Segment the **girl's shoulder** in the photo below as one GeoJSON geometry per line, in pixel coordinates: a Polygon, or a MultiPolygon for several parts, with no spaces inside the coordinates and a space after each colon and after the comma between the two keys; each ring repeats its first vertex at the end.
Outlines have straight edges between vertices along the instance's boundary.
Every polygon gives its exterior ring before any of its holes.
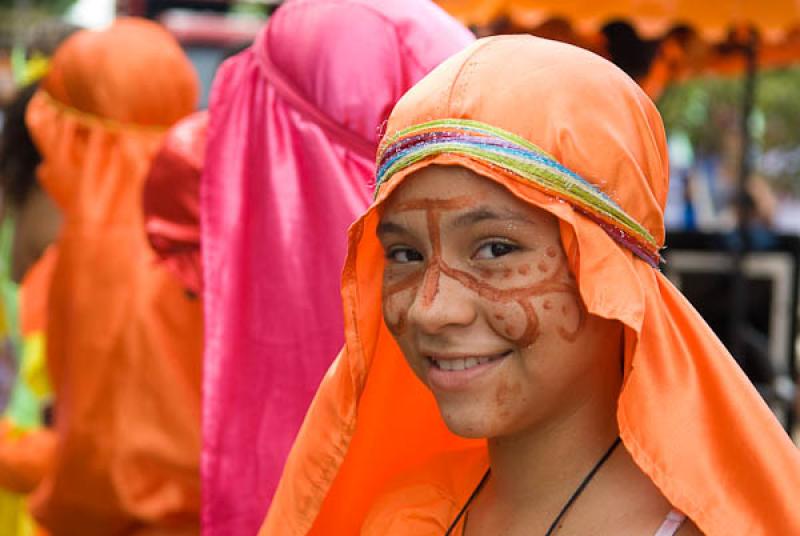
{"type": "Polygon", "coordinates": [[[406,536],[410,534],[421,536],[442,536],[489,465],[485,449],[473,449],[442,454],[387,485],[384,491],[374,503],[362,527],[361,536],[406,536]]]}

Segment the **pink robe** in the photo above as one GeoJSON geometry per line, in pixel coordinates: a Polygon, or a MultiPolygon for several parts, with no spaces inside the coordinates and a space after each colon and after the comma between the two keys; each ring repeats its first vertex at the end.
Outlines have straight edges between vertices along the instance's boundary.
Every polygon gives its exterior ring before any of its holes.
{"type": "Polygon", "coordinates": [[[371,200],[375,153],[381,128],[394,104],[407,89],[447,57],[470,44],[472,35],[429,0],[289,0],[274,16],[251,48],[223,64],[211,95],[206,162],[201,188],[205,323],[203,494],[204,535],[255,535],[266,512],[289,449],[322,376],[343,344],[342,306],[339,294],[340,274],[346,251],[346,229],[371,200]]]}

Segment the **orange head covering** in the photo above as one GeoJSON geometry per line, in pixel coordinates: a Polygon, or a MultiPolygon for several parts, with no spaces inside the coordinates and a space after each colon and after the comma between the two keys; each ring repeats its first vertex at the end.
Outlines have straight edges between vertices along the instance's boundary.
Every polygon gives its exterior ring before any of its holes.
{"type": "MultiPolygon", "coordinates": [[[[448,451],[484,444],[455,437],[445,428],[431,394],[412,374],[381,316],[381,282],[384,254],[375,234],[381,205],[406,176],[430,164],[461,165],[505,186],[518,198],[559,218],[561,238],[584,305],[591,314],[620,321],[624,327],[624,384],[618,400],[617,421],[625,448],[673,506],[686,513],[704,533],[712,536],[800,534],[800,514],[796,508],[800,479],[800,455],[741,371],[693,308],[652,264],[664,239],[663,211],[668,185],[667,153],[662,123],[653,103],[629,77],[600,57],[567,45],[526,36],[484,39],[444,63],[404,96],[393,111],[379,157],[377,202],[350,229],[350,250],[342,281],[347,343],[320,388],[296,442],[261,533],[266,534],[356,534],[385,484],[436,457],[438,468],[448,463],[448,451]]],[[[440,490],[458,487],[443,471],[431,470],[426,483],[440,490]]],[[[464,501],[471,488],[456,490],[456,499],[464,501]]]]}
{"type": "Polygon", "coordinates": [[[208,112],[198,112],[180,121],[170,130],[153,162],[144,187],[144,207],[145,227],[150,244],[163,263],[181,282],[186,288],[196,294],[200,294],[202,287],[202,272],[200,264],[200,207],[199,190],[206,140],[206,131],[208,120],[208,112]]]}
{"type": "Polygon", "coordinates": [[[28,107],[27,122],[43,158],[38,179],[60,207],[64,219],[49,299],[49,316],[47,325],[48,365],[55,396],[55,428],[59,438],[53,469],[35,492],[35,515],[49,528],[63,534],[111,534],[137,527],[196,527],[199,504],[199,455],[201,324],[199,304],[187,301],[179,284],[156,261],[144,234],[141,201],[144,178],[168,126],[192,112],[198,96],[197,76],[176,41],[160,25],[144,20],[120,19],[106,30],[77,32],[59,48],[52,61],[51,70],[28,107]]]}

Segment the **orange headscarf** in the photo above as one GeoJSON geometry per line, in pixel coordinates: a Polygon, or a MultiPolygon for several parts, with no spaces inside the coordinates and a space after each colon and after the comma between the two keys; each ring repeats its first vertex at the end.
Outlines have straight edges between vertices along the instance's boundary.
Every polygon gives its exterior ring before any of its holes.
{"type": "Polygon", "coordinates": [[[200,304],[188,301],[179,283],[157,263],[144,234],[141,201],[143,181],[167,128],[194,109],[198,93],[197,77],[177,42],[155,22],[124,18],[101,32],[82,31],[69,38],[53,57],[51,69],[28,108],[27,122],[44,160],[38,171],[40,181],[65,215],[50,295],[47,331],[48,365],[55,396],[55,429],[59,438],[53,469],[35,492],[33,513],[55,534],[117,534],[148,530],[163,533],[197,527],[199,504],[199,461],[201,317],[200,304]]]}
{"type": "MultiPolygon", "coordinates": [[[[485,443],[459,439],[446,430],[431,394],[412,374],[383,320],[381,310],[381,280],[384,258],[376,233],[380,205],[406,176],[430,164],[461,165],[503,185],[519,198],[559,217],[562,242],[588,312],[623,323],[625,380],[618,402],[618,425],[625,448],[673,506],[687,514],[704,533],[712,536],[800,534],[800,455],[752,386],[697,313],[661,273],[624,246],[572,201],[476,156],[442,152],[427,156],[388,178],[379,190],[375,204],[350,230],[350,250],[342,281],[347,344],[322,383],[288,461],[277,493],[261,531],[264,535],[357,534],[383,488],[403,474],[436,459],[424,479],[427,486],[447,491],[461,505],[476,484],[475,474],[453,478],[470,470],[465,466],[443,470],[454,458],[453,451],[475,446],[485,465],[485,443]]],[[[498,128],[536,146],[604,192],[641,226],[658,248],[664,241],[663,211],[668,185],[667,149],[661,120],[651,100],[622,72],[596,55],[567,45],[526,36],[484,39],[444,63],[403,97],[390,117],[387,134],[439,119],[472,120],[498,128]]],[[[398,512],[396,534],[413,534],[412,523],[438,515],[433,502],[429,512],[420,496],[423,515],[398,512]]]]}

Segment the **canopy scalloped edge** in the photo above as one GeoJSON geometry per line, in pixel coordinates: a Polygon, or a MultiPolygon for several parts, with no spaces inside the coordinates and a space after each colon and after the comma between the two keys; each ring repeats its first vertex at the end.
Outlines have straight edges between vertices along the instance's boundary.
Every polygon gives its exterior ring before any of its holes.
{"type": "Polygon", "coordinates": [[[755,27],[767,43],[781,41],[794,29],[800,26],[800,2],[793,0],[743,0],[735,3],[680,0],[609,0],[591,2],[581,0],[437,0],[439,5],[466,24],[480,26],[489,24],[500,17],[506,16],[517,26],[524,28],[534,28],[551,19],[566,19],[579,33],[590,33],[598,31],[604,24],[616,20],[624,20],[633,25],[643,38],[662,37],[670,28],[680,24],[690,26],[709,41],[716,42],[723,40],[733,26],[747,25],[755,27]]]}

